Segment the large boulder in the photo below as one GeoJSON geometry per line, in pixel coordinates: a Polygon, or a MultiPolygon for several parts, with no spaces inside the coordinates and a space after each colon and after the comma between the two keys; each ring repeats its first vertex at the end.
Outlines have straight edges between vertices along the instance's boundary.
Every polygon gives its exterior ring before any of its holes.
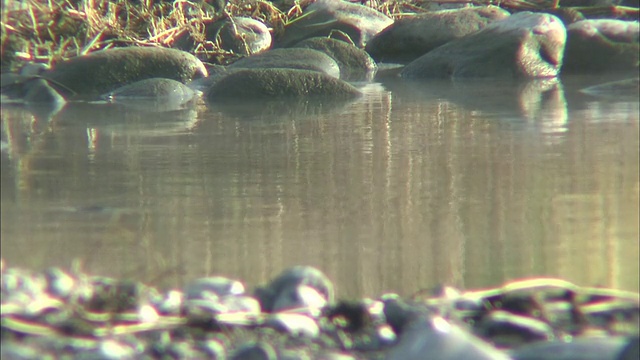
{"type": "Polygon", "coordinates": [[[639,33],[639,25],[637,21],[631,21],[600,19],[598,20],[583,20],[570,25],[567,30],[568,35],[564,61],[563,72],[568,73],[585,73],[622,72],[633,72],[637,74],[640,54],[639,33]]]}
{"type": "Polygon", "coordinates": [[[489,25],[479,32],[448,43],[431,51],[407,65],[400,73],[401,77],[408,78],[546,78],[557,76],[561,68],[566,36],[566,30],[562,22],[555,16],[541,13],[521,12],[489,25]]]}
{"type": "Polygon", "coordinates": [[[380,62],[407,63],[448,42],[466,36],[482,29],[492,22],[505,18],[510,15],[508,11],[492,6],[486,7],[476,7],[453,10],[445,10],[417,15],[400,19],[377,35],[367,43],[366,50],[375,60],[380,62]]]}
{"type": "Polygon", "coordinates": [[[227,68],[231,69],[245,68],[258,69],[285,68],[293,69],[310,70],[325,73],[336,78],[340,78],[340,71],[339,66],[336,61],[326,54],[317,50],[302,48],[289,48],[287,49],[275,49],[256,55],[244,58],[237,61],[227,68]]]}
{"type": "Polygon", "coordinates": [[[131,83],[151,78],[166,78],[186,83],[194,79],[207,76],[207,71],[201,61],[194,56],[186,52],[173,49],[150,47],[131,47],[98,51],[85,56],[78,57],[56,64],[54,68],[45,72],[41,76],[63,91],[63,95],[69,98],[78,99],[92,99],[131,83]]]}
{"type": "Polygon", "coordinates": [[[316,96],[327,97],[350,98],[357,97],[361,93],[353,86],[341,80],[323,73],[308,70],[286,69],[245,69],[230,74],[215,82],[206,92],[207,99],[214,102],[223,99],[266,99],[284,97],[311,97],[316,96]]]}
{"type": "Polygon", "coordinates": [[[340,78],[347,81],[358,81],[371,80],[375,74],[377,67],[375,61],[371,58],[367,52],[351,44],[338,40],[325,37],[317,37],[308,39],[296,44],[295,47],[304,48],[308,48],[320,51],[326,54],[335,60],[339,67],[340,73],[340,78]]]}
{"type": "Polygon", "coordinates": [[[287,24],[284,35],[278,41],[279,46],[286,47],[308,38],[322,36],[328,36],[335,32],[344,32],[357,46],[362,47],[375,35],[394,22],[391,18],[369,7],[341,0],[318,0],[306,8],[302,15],[287,24]]]}

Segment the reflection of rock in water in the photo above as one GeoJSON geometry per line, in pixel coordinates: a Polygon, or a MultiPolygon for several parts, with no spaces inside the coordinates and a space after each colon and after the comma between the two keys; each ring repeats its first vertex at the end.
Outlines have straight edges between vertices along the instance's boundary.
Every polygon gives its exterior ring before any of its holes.
{"type": "Polygon", "coordinates": [[[448,101],[472,111],[489,114],[503,120],[511,120],[541,121],[545,123],[553,123],[555,127],[565,125],[567,118],[566,103],[560,82],[555,79],[538,79],[521,81],[501,80],[480,80],[474,79],[453,81],[445,80],[431,80],[427,82],[417,81],[385,81],[385,86],[399,97],[419,98],[423,101],[441,102],[448,101]]]}
{"type": "Polygon", "coordinates": [[[218,102],[210,104],[210,108],[214,111],[219,111],[226,115],[239,118],[246,120],[284,119],[289,118],[300,119],[300,118],[327,114],[339,112],[349,104],[354,102],[354,100],[341,100],[322,98],[302,99],[304,98],[290,98],[286,99],[274,100],[241,101],[227,100],[223,102],[218,102]]]}
{"type": "Polygon", "coordinates": [[[145,111],[146,106],[153,106],[153,103],[140,103],[138,108],[120,104],[114,104],[72,103],[68,103],[66,107],[55,116],[55,121],[58,126],[76,125],[97,126],[143,124],[151,125],[155,126],[159,124],[169,125],[176,122],[176,126],[184,128],[184,123],[194,121],[196,114],[195,108],[191,108],[157,113],[153,112],[145,111]]]}
{"type": "Polygon", "coordinates": [[[608,99],[625,100],[637,100],[640,94],[640,78],[636,78],[632,79],[629,79],[609,82],[588,87],[580,90],[580,92],[597,97],[608,99]]]}

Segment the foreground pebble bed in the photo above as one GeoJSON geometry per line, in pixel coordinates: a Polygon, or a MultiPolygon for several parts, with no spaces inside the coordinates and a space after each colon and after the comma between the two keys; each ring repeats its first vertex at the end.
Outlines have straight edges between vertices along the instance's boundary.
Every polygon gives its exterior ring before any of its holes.
{"type": "Polygon", "coordinates": [[[224,277],[204,277],[191,282],[183,289],[164,292],[137,282],[68,272],[54,267],[41,273],[6,266],[3,261],[1,283],[2,305],[1,358],[6,359],[80,358],[85,359],[200,359],[537,359],[638,359],[640,309],[638,294],[600,288],[584,288],[559,279],[532,279],[510,283],[498,288],[463,292],[447,287],[419,292],[410,298],[403,298],[395,294],[385,294],[376,299],[336,300],[333,283],[317,268],[302,266],[286,269],[269,283],[248,292],[242,282],[224,277]]]}

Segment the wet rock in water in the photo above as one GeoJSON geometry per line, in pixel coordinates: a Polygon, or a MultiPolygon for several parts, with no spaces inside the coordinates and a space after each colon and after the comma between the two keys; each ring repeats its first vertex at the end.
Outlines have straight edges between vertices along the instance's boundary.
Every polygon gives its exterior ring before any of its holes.
{"type": "Polygon", "coordinates": [[[553,15],[521,12],[490,24],[481,31],[438,47],[407,65],[400,73],[401,77],[413,79],[424,78],[544,78],[557,76],[562,65],[562,60],[566,37],[566,29],[560,20],[553,15]]]}
{"type": "Polygon", "coordinates": [[[582,338],[577,338],[567,341],[556,341],[538,342],[522,346],[509,353],[514,360],[533,360],[542,359],[565,360],[617,360],[629,343],[629,339],[624,337],[586,337],[582,338]]]}
{"type": "Polygon", "coordinates": [[[440,360],[456,360],[460,359],[477,360],[509,360],[510,358],[504,353],[483,340],[478,338],[456,325],[450,323],[439,317],[432,318],[420,317],[415,319],[408,327],[397,345],[391,349],[386,360],[423,360],[428,353],[429,359],[440,360]]]}
{"type": "Polygon", "coordinates": [[[599,19],[595,20],[583,20],[570,25],[567,29],[567,42],[562,73],[581,73],[588,74],[610,72],[632,72],[637,74],[639,68],[640,52],[639,36],[640,32],[638,21],[629,21],[606,19],[599,19]]]}
{"type": "Polygon", "coordinates": [[[316,37],[305,40],[294,45],[294,47],[314,49],[323,52],[335,60],[339,67],[340,78],[347,81],[367,81],[372,79],[378,66],[367,52],[351,44],[338,40],[325,37],[316,37]]]}
{"type": "Polygon", "coordinates": [[[285,270],[266,286],[257,288],[255,294],[261,304],[263,311],[268,312],[272,312],[278,301],[286,301],[280,296],[286,296],[300,287],[305,286],[317,292],[326,302],[331,303],[335,301],[335,293],[333,283],[328,279],[326,275],[316,268],[308,266],[297,266],[285,270]]]}
{"type": "Polygon", "coordinates": [[[162,111],[169,111],[181,109],[185,105],[195,99],[198,93],[186,85],[178,81],[164,78],[153,78],[143,80],[121,87],[100,97],[110,102],[119,104],[139,109],[157,112],[162,111]]]}
{"type": "Polygon", "coordinates": [[[294,19],[286,26],[284,35],[277,42],[279,46],[286,47],[308,38],[323,36],[329,36],[336,32],[341,32],[347,35],[357,47],[363,47],[374,36],[385,28],[393,23],[392,19],[381,13],[369,7],[341,0],[318,0],[307,7],[299,18],[294,19]]]}
{"type": "Polygon", "coordinates": [[[325,74],[313,71],[290,69],[245,69],[226,76],[218,81],[206,91],[207,99],[213,102],[224,99],[266,99],[282,97],[322,97],[353,98],[359,96],[360,92],[350,84],[325,74]]]}
{"type": "MultiPolygon", "coordinates": [[[[247,17],[224,17],[214,21],[204,21],[205,28],[204,31],[205,40],[219,43],[221,49],[241,55],[250,55],[259,53],[268,49],[271,47],[272,39],[271,33],[265,24],[258,20],[247,17]]],[[[187,32],[178,36],[174,42],[173,47],[179,49],[186,51],[194,51],[197,45],[192,35],[187,32]]]]}
{"type": "Polygon", "coordinates": [[[580,90],[580,92],[597,97],[618,100],[636,100],[640,95],[640,78],[631,79],[608,82],[603,84],[591,86],[580,90]]]}
{"type": "Polygon", "coordinates": [[[395,21],[392,25],[385,29],[368,42],[365,49],[375,60],[380,62],[407,63],[448,42],[466,36],[482,29],[492,22],[509,17],[509,12],[498,7],[489,6],[487,7],[476,7],[454,10],[448,10],[426,13],[403,18],[395,21]]]}
{"type": "Polygon", "coordinates": [[[78,57],[56,64],[51,70],[44,72],[41,76],[65,90],[63,95],[68,98],[77,99],[94,99],[118,88],[139,81],[152,78],[164,78],[186,83],[194,79],[207,76],[207,71],[202,62],[192,55],[186,52],[173,49],[150,47],[129,47],[104,50],[78,57]]]}
{"type": "Polygon", "coordinates": [[[635,360],[640,358],[640,339],[637,335],[630,338],[628,343],[622,350],[616,360],[635,360]]]}
{"type": "Polygon", "coordinates": [[[306,70],[321,72],[336,78],[340,78],[340,69],[338,63],[325,53],[313,49],[297,48],[291,48],[287,49],[277,49],[241,59],[228,67],[229,70],[241,68],[246,69],[281,69],[279,68],[306,70]]]}

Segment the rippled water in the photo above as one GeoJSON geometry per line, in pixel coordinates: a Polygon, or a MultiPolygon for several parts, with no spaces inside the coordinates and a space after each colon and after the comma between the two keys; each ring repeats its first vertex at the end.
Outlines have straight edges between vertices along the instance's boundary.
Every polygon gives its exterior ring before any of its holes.
{"type": "Polygon", "coordinates": [[[153,113],[134,108],[71,104],[54,115],[2,105],[1,251],[7,265],[40,269],[52,266],[71,267],[74,263],[89,273],[138,279],[164,288],[179,286],[197,277],[219,273],[244,280],[251,285],[263,283],[288,266],[301,263],[319,267],[337,282],[339,296],[374,296],[391,290],[405,295],[443,283],[468,288],[496,285],[510,279],[534,276],[558,276],[583,285],[602,285],[638,291],[639,105],[637,97],[595,98],[576,90],[603,80],[571,78],[560,84],[549,81],[514,85],[505,83],[391,82],[366,85],[364,97],[352,102],[225,104],[167,113],[153,113]]]}

